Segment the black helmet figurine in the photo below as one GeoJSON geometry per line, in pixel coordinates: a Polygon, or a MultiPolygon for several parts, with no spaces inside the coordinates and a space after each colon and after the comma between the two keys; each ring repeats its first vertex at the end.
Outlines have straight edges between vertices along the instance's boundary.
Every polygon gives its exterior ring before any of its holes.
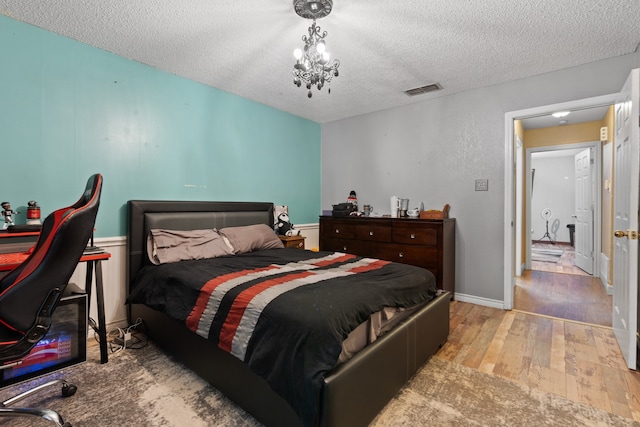
{"type": "Polygon", "coordinates": [[[4,218],[4,223],[2,228],[5,229],[14,224],[12,217],[12,214],[17,214],[18,212],[13,211],[11,208],[10,202],[5,201],[0,204],[2,208],[0,212],[4,218]]]}

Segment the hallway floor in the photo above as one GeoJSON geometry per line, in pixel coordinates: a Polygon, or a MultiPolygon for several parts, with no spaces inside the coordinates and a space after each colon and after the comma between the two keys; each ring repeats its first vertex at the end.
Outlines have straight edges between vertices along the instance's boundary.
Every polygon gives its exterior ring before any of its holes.
{"type": "Polygon", "coordinates": [[[608,295],[600,279],[588,274],[574,265],[575,248],[565,243],[534,242],[532,247],[547,249],[560,249],[564,251],[558,262],[546,262],[532,261],[532,269],[524,272],[522,276],[515,278],[514,297],[514,309],[521,311],[608,327],[612,327],[612,296],[608,295]]]}
{"type": "Polygon", "coordinates": [[[546,271],[526,270],[521,277],[515,277],[514,298],[514,309],[521,311],[603,326],[612,327],[612,296],[607,294],[599,278],[585,275],[563,274],[546,271]]]}
{"type": "Polygon", "coordinates": [[[532,261],[531,267],[532,270],[553,272],[557,273],[572,274],[586,276],[590,275],[574,265],[575,253],[574,247],[566,243],[558,243],[554,244],[544,241],[542,242],[536,242],[532,243],[532,248],[555,249],[560,249],[564,251],[558,262],[548,262],[532,261]]]}

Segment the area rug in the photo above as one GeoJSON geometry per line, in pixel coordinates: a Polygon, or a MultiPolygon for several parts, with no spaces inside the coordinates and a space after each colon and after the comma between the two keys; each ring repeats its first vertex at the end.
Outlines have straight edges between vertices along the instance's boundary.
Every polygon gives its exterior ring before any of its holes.
{"type": "MultiPolygon", "coordinates": [[[[57,388],[23,401],[26,406],[46,407],[59,411],[65,421],[72,423],[74,427],[119,426],[261,426],[258,422],[201,379],[152,345],[139,350],[128,350],[111,356],[109,363],[100,365],[96,347],[91,348],[89,361],[44,378],[0,391],[0,399],[4,400],[15,392],[37,383],[56,377],[63,376],[78,385],[78,392],[72,397],[62,398],[57,388]]],[[[385,408],[372,423],[372,427],[411,426],[625,426],[639,425],[630,420],[551,394],[542,393],[517,383],[436,358],[431,359],[385,408]]],[[[44,421],[37,422],[30,418],[7,419],[0,417],[0,426],[24,427],[54,425],[44,421]]]]}
{"type": "Polygon", "coordinates": [[[562,249],[543,248],[539,248],[533,247],[531,251],[531,257],[532,261],[547,262],[551,262],[555,263],[559,262],[564,252],[562,249]]]}

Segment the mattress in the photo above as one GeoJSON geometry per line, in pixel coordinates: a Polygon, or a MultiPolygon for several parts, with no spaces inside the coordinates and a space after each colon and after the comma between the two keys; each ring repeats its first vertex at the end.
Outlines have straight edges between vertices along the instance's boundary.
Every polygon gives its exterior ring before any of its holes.
{"type": "Polygon", "coordinates": [[[342,344],[342,350],[338,359],[338,364],[341,364],[349,360],[359,352],[382,336],[429,302],[425,302],[408,308],[398,307],[386,307],[382,310],[374,313],[368,319],[353,330],[344,340],[342,344]]]}

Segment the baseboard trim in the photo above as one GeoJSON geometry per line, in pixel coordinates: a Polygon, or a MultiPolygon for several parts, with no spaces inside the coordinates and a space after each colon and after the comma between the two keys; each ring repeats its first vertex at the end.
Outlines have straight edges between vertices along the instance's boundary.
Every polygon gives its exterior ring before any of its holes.
{"type": "Polygon", "coordinates": [[[494,308],[501,309],[505,309],[504,305],[504,301],[491,299],[475,296],[460,293],[456,291],[455,295],[455,299],[459,301],[494,308]]]}

